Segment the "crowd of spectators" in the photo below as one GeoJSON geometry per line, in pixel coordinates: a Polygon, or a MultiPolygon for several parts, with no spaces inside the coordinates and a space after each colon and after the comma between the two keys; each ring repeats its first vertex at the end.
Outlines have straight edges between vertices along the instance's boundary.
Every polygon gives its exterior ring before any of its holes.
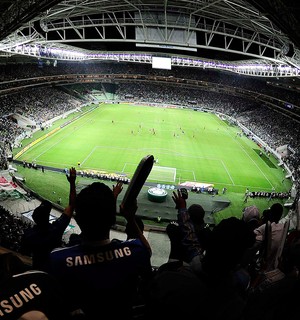
{"type": "Polygon", "coordinates": [[[52,87],[43,87],[39,88],[32,88],[25,91],[19,92],[9,95],[0,96],[0,108],[1,112],[0,117],[0,168],[5,168],[7,165],[7,157],[12,154],[12,146],[20,146],[21,140],[32,135],[32,132],[36,129],[40,129],[49,121],[57,117],[61,116],[65,113],[80,107],[82,104],[82,99],[78,98],[63,91],[52,87]],[[18,122],[18,115],[24,117],[25,121],[21,126],[18,122]]]}
{"type": "MultiPolygon", "coordinates": [[[[136,81],[132,82],[122,81],[115,85],[115,96],[121,101],[135,101],[148,103],[169,104],[193,108],[228,115],[247,128],[274,150],[278,147],[285,145],[289,146],[293,150],[284,160],[285,164],[291,169],[295,182],[299,185],[299,173],[300,128],[297,122],[287,116],[283,117],[282,112],[275,108],[271,108],[259,101],[245,99],[234,94],[208,91],[204,89],[181,84],[155,83],[153,76],[149,82],[136,81]]],[[[47,75],[72,74],[94,74],[98,73],[109,74],[146,74],[152,76],[164,75],[173,78],[195,79],[215,83],[252,90],[254,95],[266,94],[272,96],[282,98],[290,103],[297,103],[298,92],[287,89],[288,85],[280,89],[265,79],[259,79],[221,73],[216,71],[190,68],[185,69],[176,67],[171,71],[153,69],[146,64],[110,63],[91,63],[81,64],[68,63],[59,65],[59,67],[47,66],[40,68],[33,64],[0,65],[1,75],[4,81],[0,84],[0,91],[2,86],[12,86],[21,79],[30,79],[47,75]]],[[[38,126],[45,122],[79,106],[84,102],[84,95],[92,92],[93,84],[76,84],[72,86],[58,87],[49,86],[32,88],[24,91],[17,91],[13,94],[2,95],[0,99],[0,126],[1,140],[13,142],[17,137],[28,135],[28,128],[20,127],[14,115],[18,113],[32,121],[38,126]]],[[[4,147],[1,146],[1,163],[5,164],[5,156],[4,147]]],[[[94,84],[99,90],[105,87],[94,84]]],[[[283,83],[283,80],[276,80],[283,83]]]]}
{"type": "Polygon", "coordinates": [[[81,105],[81,101],[73,96],[59,89],[51,87],[43,87],[39,88],[32,88],[25,91],[27,92],[19,92],[11,95],[1,96],[0,105],[2,116],[6,116],[8,119],[13,121],[14,114],[19,114],[31,120],[35,125],[39,125],[51,119],[61,115],[81,105]]]}
{"type": "Polygon", "coordinates": [[[14,251],[19,252],[21,247],[21,239],[25,229],[32,225],[30,222],[23,219],[22,218],[12,214],[11,212],[4,208],[5,207],[0,206],[0,224],[1,228],[0,239],[0,245],[4,247],[14,251]]]}
{"type": "Polygon", "coordinates": [[[171,104],[183,106],[188,106],[192,108],[200,107],[200,109],[217,113],[225,114],[235,119],[248,128],[275,150],[278,147],[287,144],[297,149],[299,148],[300,130],[298,127],[291,127],[291,120],[282,121],[277,112],[260,103],[233,96],[186,87],[168,86],[164,84],[140,83],[119,84],[117,93],[119,96],[120,100],[129,100],[126,96],[131,96],[130,100],[147,102],[171,104]],[[192,105],[187,102],[194,101],[192,105]]]}
{"type": "MultiPolygon", "coordinates": [[[[189,79],[212,82],[237,88],[244,88],[259,93],[273,96],[296,105],[298,102],[298,92],[293,91],[291,87],[296,87],[296,85],[292,86],[286,84],[286,79],[280,79],[258,78],[221,72],[215,70],[186,67],[173,67],[172,70],[154,69],[150,64],[146,64],[119,62],[101,62],[97,63],[93,62],[80,63],[74,62],[59,62],[56,67],[44,64],[43,69],[34,63],[12,64],[0,65],[0,90],[13,85],[12,82],[21,79],[31,79],[37,77],[44,77],[53,75],[76,74],[138,74],[156,76],[163,76],[189,79]],[[280,85],[285,83],[285,87],[280,85]],[[9,80],[11,83],[7,83],[9,80]]],[[[295,79],[295,84],[297,84],[297,79],[295,79]]]]}
{"type": "MultiPolygon", "coordinates": [[[[43,203],[34,210],[36,226],[28,225],[27,230],[34,230],[35,239],[39,239],[38,255],[34,256],[35,264],[23,265],[15,254],[0,254],[0,298],[5,302],[0,309],[2,319],[25,317],[37,312],[46,319],[97,319],[109,314],[127,319],[149,320],[160,315],[192,317],[201,311],[201,319],[218,320],[224,319],[239,320],[249,320],[260,319],[279,320],[286,315],[289,320],[298,319],[298,310],[293,305],[300,297],[300,280],[299,276],[300,264],[300,237],[298,229],[289,231],[289,221],[282,220],[283,206],[276,202],[261,213],[255,205],[245,207],[240,218],[234,217],[224,219],[216,226],[207,226],[204,222],[204,208],[199,204],[192,204],[187,208],[186,195],[181,189],[174,190],[172,196],[177,214],[177,221],[172,221],[166,230],[170,238],[171,248],[167,262],[153,268],[150,263],[153,250],[144,233],[144,225],[136,218],[139,208],[137,200],[127,204],[121,203],[117,208],[117,199],[123,188],[123,183],[119,182],[111,188],[103,182],[96,181],[87,185],[76,194],[76,170],[72,167],[66,177],[70,184],[69,203],[61,217],[67,222],[72,215],[81,230],[75,241],[66,244],[62,242],[62,232],[67,223],[56,220],[60,225],[59,233],[50,228],[39,230],[38,224],[42,223],[49,225],[49,211],[52,207],[43,203]],[[115,224],[117,211],[127,220],[126,230],[128,234],[125,240],[110,238],[110,231],[115,224]],[[17,306],[12,296],[21,301],[30,295],[30,303],[22,303],[17,306]],[[58,302],[57,308],[53,308],[53,300],[58,302]],[[49,250],[49,242],[56,245],[49,250]]],[[[4,224],[14,225],[14,221],[1,212],[0,218],[5,217],[4,224]]],[[[26,238],[21,237],[26,227],[25,225],[18,235],[22,243],[26,238]]],[[[30,244],[36,248],[36,241],[30,244]]],[[[15,247],[16,254],[21,249],[15,247]]],[[[1,245],[7,244],[1,239],[1,245]]]]}

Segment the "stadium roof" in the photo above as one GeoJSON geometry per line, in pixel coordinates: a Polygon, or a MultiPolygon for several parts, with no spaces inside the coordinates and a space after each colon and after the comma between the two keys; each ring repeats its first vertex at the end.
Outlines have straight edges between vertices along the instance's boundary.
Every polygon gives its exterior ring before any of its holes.
{"type": "Polygon", "coordinates": [[[7,57],[22,55],[38,58],[61,60],[115,60],[151,63],[152,56],[172,57],[172,64],[219,68],[250,75],[299,77],[300,69],[300,5],[298,0],[151,0],[5,0],[1,0],[0,8],[0,56],[7,57]]]}

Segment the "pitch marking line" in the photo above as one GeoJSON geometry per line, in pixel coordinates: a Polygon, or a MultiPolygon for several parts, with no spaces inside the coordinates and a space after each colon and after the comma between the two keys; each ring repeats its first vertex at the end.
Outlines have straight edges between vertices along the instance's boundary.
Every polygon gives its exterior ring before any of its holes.
{"type": "MultiPolygon", "coordinates": [[[[226,130],[227,136],[228,134],[231,138],[240,148],[254,164],[260,172],[262,175],[270,185],[273,189],[274,187],[270,181],[254,160],[252,158],[249,154],[241,144],[240,142],[233,138],[233,136],[227,131],[226,130]]],[[[222,121],[219,118],[217,119],[220,121],[222,121]]]]}
{"type": "MultiPolygon", "coordinates": [[[[35,161],[37,161],[37,159],[48,151],[50,150],[62,141],[67,137],[68,137],[74,133],[74,131],[73,131],[66,135],[65,135],[59,140],[41,153],[34,158],[35,161]]],[[[54,133],[54,135],[49,136],[44,140],[46,141],[53,137],[59,132],[60,132],[68,127],[69,130],[69,127],[67,126],[63,128],[54,133]]],[[[75,129],[75,131],[79,130],[79,128],[80,128],[86,124],[86,123],[90,121],[90,119],[88,119],[80,126],[75,129]]],[[[39,145],[39,143],[35,145],[34,144],[33,148],[39,145]]],[[[30,147],[24,154],[29,150],[32,150],[30,147]]]]}
{"type": "MultiPolygon", "coordinates": [[[[126,150],[140,151],[142,150],[149,151],[149,148],[137,148],[139,149],[133,148],[126,148],[114,146],[105,146],[97,145],[99,146],[95,146],[87,156],[80,164],[84,164],[92,155],[95,151],[97,149],[103,149],[108,148],[106,149],[126,150]]],[[[187,154],[175,153],[175,155],[180,156],[199,159],[203,159],[210,160],[219,161],[222,165],[224,169],[232,183],[227,185],[231,185],[235,186],[235,183],[229,172],[229,171],[223,161],[217,158],[213,158],[203,157],[193,156],[189,154],[187,154]]],[[[162,154],[166,154],[170,155],[170,154],[174,155],[174,153],[174,152],[168,149],[162,148],[158,148],[155,150],[163,150],[167,151],[162,153],[162,154]]],[[[197,181],[196,176],[194,170],[186,170],[178,168],[175,168],[181,171],[186,171],[191,172],[194,178],[194,181],[197,181]]],[[[125,172],[125,169],[127,165],[135,165],[137,164],[129,163],[125,163],[122,169],[122,172],[125,172]]],[[[216,182],[214,183],[225,184],[222,182],[216,182]]],[[[150,150],[153,151],[153,149],[150,150]]],[[[176,175],[177,177],[177,172],[176,175]]]]}
{"type": "Polygon", "coordinates": [[[234,180],[232,178],[226,166],[222,160],[219,161],[222,163],[222,164],[230,179],[233,185],[234,187],[235,185],[234,180]]]}

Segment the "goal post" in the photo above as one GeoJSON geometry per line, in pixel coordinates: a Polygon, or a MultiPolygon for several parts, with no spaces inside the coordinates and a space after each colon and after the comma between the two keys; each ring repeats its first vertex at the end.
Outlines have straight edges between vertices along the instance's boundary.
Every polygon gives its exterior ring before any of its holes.
{"type": "Polygon", "coordinates": [[[152,170],[149,175],[148,180],[157,181],[162,181],[166,182],[175,183],[176,179],[176,168],[171,167],[153,166],[152,170]]]}
{"type": "MultiPolygon", "coordinates": [[[[166,167],[154,165],[147,179],[147,181],[151,181],[155,182],[159,181],[172,184],[176,182],[177,173],[177,169],[173,167],[166,167]]],[[[132,171],[137,166],[131,163],[125,163],[122,172],[127,173],[132,171]]]]}

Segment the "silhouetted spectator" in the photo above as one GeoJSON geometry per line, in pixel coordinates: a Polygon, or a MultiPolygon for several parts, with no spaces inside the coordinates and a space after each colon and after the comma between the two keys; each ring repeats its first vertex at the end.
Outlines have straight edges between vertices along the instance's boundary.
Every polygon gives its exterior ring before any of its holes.
{"type": "MultiPolygon", "coordinates": [[[[197,204],[191,204],[187,210],[185,219],[189,222],[191,227],[194,231],[203,251],[205,250],[211,231],[204,221],[205,211],[201,205],[197,204]]],[[[169,259],[170,261],[175,260],[185,261],[188,262],[190,258],[185,254],[186,247],[189,247],[188,239],[183,240],[183,233],[180,225],[176,221],[172,221],[166,226],[166,231],[170,239],[170,250],[169,259]]]]}
{"type": "Polygon", "coordinates": [[[279,223],[283,213],[283,206],[279,203],[274,203],[271,207],[268,213],[268,218],[270,225],[269,232],[266,224],[263,224],[256,229],[254,231],[256,235],[256,241],[262,244],[264,241],[268,242],[267,246],[269,247],[267,255],[265,258],[264,265],[263,267],[265,271],[269,271],[277,268],[278,261],[277,260],[277,252],[282,240],[284,225],[283,223],[279,223]],[[270,233],[267,236],[267,232],[270,233]]]}
{"type": "Polygon", "coordinates": [[[120,206],[120,212],[134,228],[138,238],[122,241],[110,241],[110,231],[116,220],[116,203],[114,193],[106,184],[99,182],[94,182],[81,190],[77,196],[75,213],[74,217],[81,231],[82,242],[76,246],[53,250],[50,259],[49,272],[55,276],[69,293],[69,297],[75,309],[80,308],[88,319],[94,319],[104,314],[110,314],[117,318],[130,319],[132,315],[132,309],[141,275],[150,276],[152,272],[150,259],[151,255],[150,245],[135,221],[136,203],[125,209],[120,206]]]}
{"type": "Polygon", "coordinates": [[[76,191],[75,189],[76,171],[73,167],[70,170],[70,174],[67,178],[70,184],[69,206],[64,211],[59,218],[51,223],[49,221],[52,204],[47,200],[43,200],[40,205],[33,211],[32,218],[36,225],[25,230],[21,242],[21,247],[20,251],[21,253],[32,257],[32,268],[39,270],[45,270],[50,253],[53,249],[62,245],[62,240],[63,234],[70,222],[73,213],[75,196],[76,191]]]}
{"type": "Polygon", "coordinates": [[[252,230],[253,230],[260,226],[261,222],[260,217],[260,213],[258,208],[254,205],[246,207],[245,207],[242,213],[242,220],[246,222],[248,227],[252,230]]]}
{"type": "MultiPolygon", "coordinates": [[[[239,282],[244,280],[237,277],[235,273],[236,269],[245,250],[254,243],[254,235],[249,232],[246,225],[242,220],[232,217],[221,221],[212,231],[206,250],[199,261],[196,265],[184,266],[178,262],[169,262],[160,267],[149,287],[149,292],[146,302],[146,319],[153,319],[157,314],[166,315],[171,318],[192,318],[201,311],[201,319],[207,320],[228,319],[234,320],[241,319],[246,303],[245,298],[240,295],[239,282]]],[[[183,211],[183,208],[179,206],[179,212],[183,211]]],[[[195,240],[191,245],[197,245],[195,240]]],[[[181,202],[176,198],[177,203],[181,202]]]]}
{"type": "Polygon", "coordinates": [[[11,253],[4,253],[0,255],[0,299],[1,303],[0,314],[1,319],[9,320],[22,319],[36,319],[65,320],[70,319],[69,309],[65,298],[65,294],[60,285],[52,276],[42,271],[34,270],[30,270],[16,254],[11,253]]]}
{"type": "MultiPolygon", "coordinates": [[[[255,242],[251,247],[246,250],[241,260],[240,267],[246,271],[249,275],[249,281],[250,281],[252,277],[256,276],[257,270],[257,265],[258,253],[261,246],[261,242],[255,242]]],[[[252,206],[245,207],[242,213],[242,217],[241,220],[245,222],[248,229],[255,235],[254,230],[260,226],[261,222],[259,209],[254,205],[250,205],[252,206]]]]}
{"type": "Polygon", "coordinates": [[[270,221],[270,212],[271,214],[270,208],[268,208],[264,210],[263,211],[261,219],[261,224],[264,224],[268,221],[270,221]]]}

